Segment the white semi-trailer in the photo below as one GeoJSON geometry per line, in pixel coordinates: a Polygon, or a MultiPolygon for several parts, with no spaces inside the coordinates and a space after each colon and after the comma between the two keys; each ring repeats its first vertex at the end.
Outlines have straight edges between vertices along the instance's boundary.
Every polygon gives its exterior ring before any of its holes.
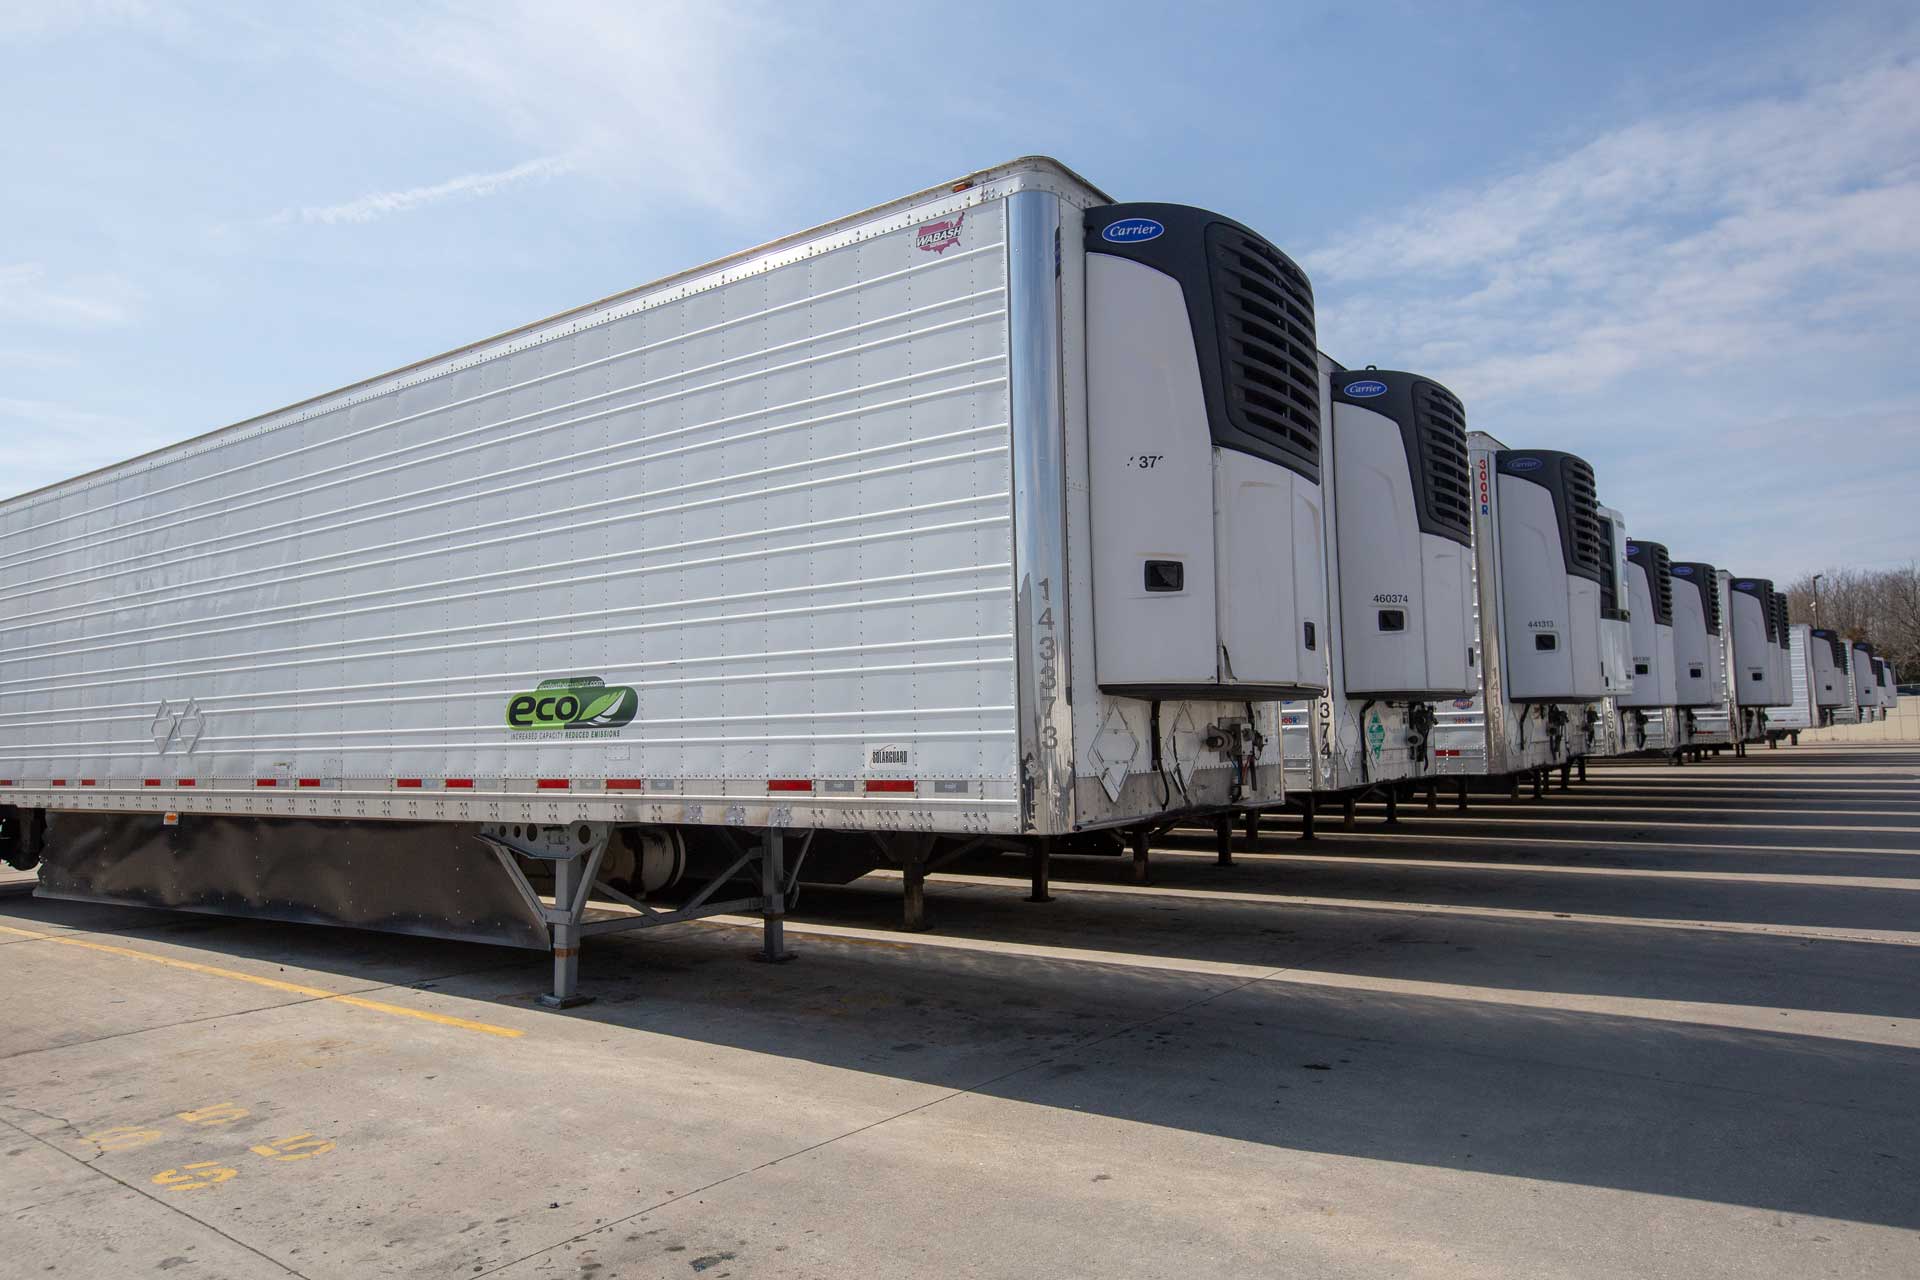
{"type": "Polygon", "coordinates": [[[1472,526],[1464,407],[1448,388],[1419,374],[1371,368],[1350,371],[1321,356],[1327,403],[1323,480],[1332,633],[1325,652],[1327,692],[1320,699],[1283,706],[1282,731],[1289,799],[1310,807],[1320,798],[1381,790],[1393,804],[1396,784],[1432,775],[1433,699],[1463,697],[1477,688],[1478,642],[1471,616],[1472,526]]]}
{"type": "Polygon", "coordinates": [[[1817,702],[1816,649],[1810,625],[1789,623],[1786,628],[1788,643],[1787,677],[1790,699],[1783,705],[1771,709],[1767,715],[1770,741],[1789,736],[1797,744],[1799,731],[1818,727],[1821,718],[1817,702]]]}
{"type": "Polygon", "coordinates": [[[1537,792],[1551,767],[1566,769],[1586,755],[1593,739],[1594,706],[1608,696],[1601,656],[1601,591],[1606,577],[1607,552],[1591,466],[1578,456],[1551,450],[1510,450],[1484,432],[1469,433],[1469,455],[1474,487],[1474,600],[1481,661],[1479,686],[1473,694],[1436,708],[1435,772],[1510,778],[1531,775],[1537,792]]]}
{"type": "Polygon", "coordinates": [[[1614,699],[1621,719],[1621,740],[1628,750],[1677,754],[1687,743],[1678,715],[1673,583],[1669,553],[1665,545],[1635,538],[1627,545],[1630,624],[1632,640],[1633,688],[1614,699]]]}
{"type": "Polygon", "coordinates": [[[1742,743],[1766,740],[1766,708],[1783,705],[1787,699],[1784,684],[1785,669],[1778,657],[1778,615],[1772,601],[1774,593],[1771,580],[1736,577],[1730,579],[1731,656],[1729,666],[1734,699],[1740,711],[1739,739],[1742,743]]]}
{"type": "Polygon", "coordinates": [[[1849,695],[1845,659],[1845,643],[1835,630],[1824,628],[1810,628],[1809,639],[1814,704],[1819,725],[1833,724],[1837,710],[1846,706],[1849,695]]]}
{"type": "Polygon", "coordinates": [[[1678,713],[1685,732],[1685,749],[1697,758],[1708,750],[1734,745],[1729,731],[1732,720],[1727,702],[1723,633],[1725,606],[1722,577],[1716,567],[1707,562],[1673,562],[1672,571],[1676,694],[1678,713]]]}
{"type": "Polygon", "coordinates": [[[1876,718],[1874,713],[1877,709],[1877,678],[1873,672],[1874,653],[1871,645],[1864,641],[1854,641],[1849,652],[1849,672],[1852,689],[1851,701],[1855,712],[1855,721],[1864,723],[1876,718]]]}
{"type": "Polygon", "coordinates": [[[1277,700],[1320,692],[1313,663],[1328,640],[1319,490],[1320,407],[1311,287],[1287,255],[1242,223],[1181,204],[1120,204],[1054,161],[1029,158],[940,186],[0,505],[0,798],[16,864],[45,854],[41,893],[551,945],[558,999],[572,998],[580,936],[724,910],[764,911],[770,955],[797,860],[893,859],[914,876],[946,851],[977,846],[1030,850],[1040,897],[1051,846],[1283,798],[1277,700]],[[589,892],[621,894],[634,914],[589,920],[589,892]],[[552,903],[527,874],[552,866],[552,903]],[[749,897],[719,892],[748,875],[749,897]]]}

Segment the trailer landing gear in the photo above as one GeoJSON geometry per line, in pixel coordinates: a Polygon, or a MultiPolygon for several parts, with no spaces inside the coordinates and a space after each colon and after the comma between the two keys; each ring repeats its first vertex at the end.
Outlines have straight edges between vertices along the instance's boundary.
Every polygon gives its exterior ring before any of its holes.
{"type": "Polygon", "coordinates": [[[562,826],[495,824],[483,828],[481,835],[534,915],[547,927],[554,964],[552,990],[538,997],[543,1006],[560,1009],[575,1007],[593,999],[578,992],[579,951],[586,936],[659,927],[718,914],[761,914],[763,946],[757,958],[772,963],[793,959],[784,942],[784,918],[813,836],[802,839],[790,873],[786,867],[786,831],[776,828],[765,831],[758,845],[734,845],[737,856],[682,906],[667,911],[625,894],[597,878],[614,828],[606,823],[576,823],[562,826]],[[554,902],[550,907],[541,898],[518,863],[518,856],[551,862],[554,869],[554,902]],[[761,889],[758,895],[719,902],[710,901],[736,875],[757,862],[761,889]],[[595,893],[629,908],[634,914],[587,919],[587,899],[595,893]]]}
{"type": "Polygon", "coordinates": [[[1043,837],[1036,842],[1030,855],[1031,863],[1031,891],[1025,901],[1032,903],[1047,903],[1053,901],[1050,892],[1050,864],[1051,842],[1043,837]]]}

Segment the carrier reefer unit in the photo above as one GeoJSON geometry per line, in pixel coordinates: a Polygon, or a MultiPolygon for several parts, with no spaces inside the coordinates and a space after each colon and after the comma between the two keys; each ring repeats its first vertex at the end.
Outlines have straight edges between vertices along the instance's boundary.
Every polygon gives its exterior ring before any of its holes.
{"type": "Polygon", "coordinates": [[[1778,618],[1772,602],[1774,592],[1771,580],[1735,577],[1731,581],[1731,608],[1733,661],[1732,668],[1738,700],[1743,707],[1760,708],[1776,705],[1784,701],[1779,685],[1782,671],[1777,654],[1777,634],[1778,618]]]}
{"type": "Polygon", "coordinates": [[[1327,694],[1313,702],[1290,702],[1283,710],[1283,735],[1289,787],[1333,793],[1423,775],[1431,765],[1432,699],[1462,697],[1477,686],[1478,642],[1471,619],[1471,515],[1464,407],[1445,386],[1417,374],[1374,369],[1348,370],[1321,356],[1327,406],[1323,477],[1325,537],[1331,552],[1332,635],[1327,646],[1327,694]]]}
{"type": "Polygon", "coordinates": [[[1890,666],[1885,660],[1876,658],[1873,665],[1877,681],[1877,696],[1881,719],[1885,719],[1887,715],[1895,706],[1897,701],[1890,666]]]}
{"type": "Polygon", "coordinates": [[[1701,708],[1719,706],[1723,699],[1722,605],[1719,596],[1719,573],[1713,565],[1703,562],[1675,562],[1671,566],[1675,702],[1681,708],[1701,708]]]}
{"type": "MultiPolygon", "coordinates": [[[[938,838],[1006,837],[1042,856],[1049,842],[1283,795],[1274,699],[1317,693],[1326,626],[1319,492],[1320,411],[1311,288],[1287,255],[1243,223],[1180,204],[1118,204],[1054,161],[1031,159],[988,170],[0,505],[0,804],[53,818],[22,859],[47,851],[43,892],[552,944],[563,995],[589,889],[616,862],[631,896],[704,864],[756,877],[730,908],[779,914],[799,846],[817,832],[810,856],[881,847],[906,864],[938,838]],[[551,909],[509,872],[531,858],[556,867],[551,909]],[[437,884],[459,909],[408,897],[437,884]]],[[[642,923],[729,908],[701,895],[642,923]]]]}
{"type": "Polygon", "coordinates": [[[1601,659],[1600,604],[1606,557],[1592,469],[1582,458],[1554,451],[1510,450],[1483,432],[1469,434],[1469,457],[1474,486],[1474,599],[1481,654],[1481,681],[1474,694],[1438,707],[1435,737],[1436,771],[1503,776],[1568,764],[1586,753],[1592,741],[1595,703],[1607,693],[1601,659]]]}
{"type": "Polygon", "coordinates": [[[1833,722],[1836,710],[1846,706],[1850,695],[1846,671],[1846,644],[1837,632],[1827,628],[1810,628],[1809,647],[1813,689],[1813,698],[1818,724],[1825,725],[1833,722]]]}
{"type": "Polygon", "coordinates": [[[1676,714],[1676,696],[1673,585],[1669,552],[1665,545],[1635,538],[1627,546],[1630,623],[1632,636],[1633,688],[1615,699],[1621,715],[1624,741],[1637,749],[1672,751],[1685,745],[1676,714]]]}

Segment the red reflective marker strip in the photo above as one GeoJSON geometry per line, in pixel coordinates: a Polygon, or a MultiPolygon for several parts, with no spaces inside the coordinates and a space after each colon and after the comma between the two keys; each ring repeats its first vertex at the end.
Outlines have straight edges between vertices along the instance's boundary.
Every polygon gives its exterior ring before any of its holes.
{"type": "Polygon", "coordinates": [[[322,780],[315,778],[303,778],[298,780],[297,785],[303,788],[313,788],[322,786],[322,780]]]}
{"type": "Polygon", "coordinates": [[[398,788],[402,788],[417,789],[422,787],[422,780],[418,778],[400,778],[394,780],[394,785],[398,788]]]}
{"type": "Polygon", "coordinates": [[[158,787],[163,785],[162,780],[157,778],[149,778],[143,780],[143,786],[148,787],[158,787]]]}
{"type": "Polygon", "coordinates": [[[917,789],[917,782],[913,780],[885,779],[871,779],[866,782],[866,791],[870,793],[911,793],[917,789]]]}
{"type": "Polygon", "coordinates": [[[277,780],[270,778],[255,779],[254,786],[262,788],[272,788],[277,786],[277,780]]]}
{"type": "Polygon", "coordinates": [[[571,782],[567,779],[538,779],[536,785],[539,790],[568,790],[571,782]]]}
{"type": "Polygon", "coordinates": [[[444,786],[449,789],[472,789],[474,785],[472,779],[462,778],[449,778],[444,781],[444,786]]]}
{"type": "Polygon", "coordinates": [[[49,785],[55,787],[62,787],[66,785],[66,779],[51,779],[49,785]]]}
{"type": "Polygon", "coordinates": [[[177,787],[189,788],[197,785],[196,780],[192,778],[179,778],[174,781],[177,787]]]}
{"type": "Polygon", "coordinates": [[[79,785],[84,786],[93,786],[97,785],[96,780],[89,778],[84,778],[79,780],[79,785]]]}
{"type": "Polygon", "coordinates": [[[644,779],[606,779],[605,786],[607,790],[637,791],[644,789],[644,779]]]}
{"type": "Polygon", "coordinates": [[[814,783],[808,779],[774,779],[767,782],[767,789],[771,792],[812,792],[814,783]]]}

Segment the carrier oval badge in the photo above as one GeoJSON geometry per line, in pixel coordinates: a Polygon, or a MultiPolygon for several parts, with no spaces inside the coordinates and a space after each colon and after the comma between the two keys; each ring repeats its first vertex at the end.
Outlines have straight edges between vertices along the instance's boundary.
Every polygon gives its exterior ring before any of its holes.
{"type": "Polygon", "coordinates": [[[1160,222],[1147,218],[1126,218],[1107,225],[1102,231],[1102,239],[1117,244],[1146,242],[1164,235],[1165,227],[1160,222]]]}
{"type": "Polygon", "coordinates": [[[1672,567],[1671,572],[1675,575],[1685,577],[1691,577],[1695,571],[1689,566],[1685,565],[1677,565],[1672,567]]]}
{"type": "Polygon", "coordinates": [[[1344,394],[1356,398],[1369,398],[1385,394],[1389,388],[1385,383],[1375,380],[1363,380],[1347,384],[1343,389],[1344,394]]]}
{"type": "Polygon", "coordinates": [[[1511,472],[1528,472],[1540,469],[1543,465],[1543,460],[1536,457],[1521,457],[1508,460],[1505,467],[1511,472]]]}

